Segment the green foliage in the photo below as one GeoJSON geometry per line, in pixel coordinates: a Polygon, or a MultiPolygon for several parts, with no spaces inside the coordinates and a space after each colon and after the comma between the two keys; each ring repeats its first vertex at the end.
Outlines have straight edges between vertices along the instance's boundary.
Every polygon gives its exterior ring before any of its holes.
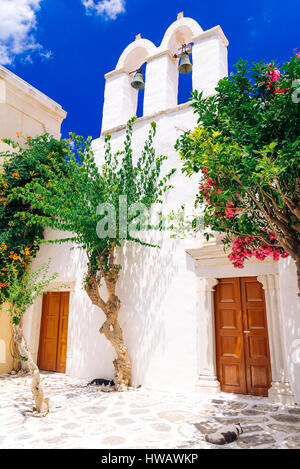
{"type": "Polygon", "coordinates": [[[1,264],[6,267],[3,267],[5,275],[5,282],[0,284],[0,310],[7,304],[8,311],[11,317],[11,320],[14,325],[19,325],[23,315],[27,309],[31,306],[37,297],[44,293],[51,281],[57,277],[57,273],[49,277],[48,274],[50,260],[45,264],[41,266],[34,271],[30,270],[31,264],[31,260],[26,259],[26,262],[21,258],[11,260],[7,254],[2,249],[0,252],[1,264]],[[20,264],[22,264],[22,268],[20,268],[20,264]]]}
{"type": "Polygon", "coordinates": [[[19,359],[24,362],[27,362],[28,360],[28,358],[21,355],[19,355],[19,359]]]}
{"type": "MultiPolygon", "coordinates": [[[[99,169],[96,164],[90,140],[85,141],[83,137],[71,134],[71,140],[59,142],[64,152],[64,158],[57,158],[56,152],[47,154],[47,161],[43,165],[43,177],[35,177],[28,181],[22,186],[14,187],[7,200],[16,200],[31,206],[34,210],[26,212],[22,211],[17,214],[28,226],[36,226],[49,227],[71,233],[70,238],[62,238],[54,242],[62,242],[71,241],[79,247],[87,251],[94,273],[98,271],[100,257],[104,256],[100,263],[107,265],[109,252],[112,246],[118,246],[125,239],[144,244],[138,239],[132,238],[129,232],[120,233],[117,228],[115,236],[99,237],[96,230],[98,224],[103,218],[103,213],[99,213],[98,208],[100,204],[112,204],[118,219],[119,213],[119,196],[127,196],[128,207],[135,203],[141,203],[148,209],[155,203],[161,203],[163,194],[171,187],[169,181],[175,169],[160,177],[161,167],[167,156],[157,156],[153,147],[153,141],[156,131],[156,125],[152,123],[141,155],[135,157],[132,147],[132,127],[135,119],[131,119],[128,123],[124,145],[123,149],[112,155],[111,138],[107,135],[105,141],[105,158],[103,166],[99,169]]],[[[27,157],[24,149],[22,157],[27,157]]]]}
{"type": "Polygon", "coordinates": [[[244,61],[240,60],[236,67],[237,71],[219,82],[214,96],[203,99],[202,93],[194,92],[192,106],[198,117],[198,126],[194,131],[185,133],[176,144],[183,162],[183,172],[189,176],[196,172],[202,175],[202,182],[196,204],[204,204],[205,225],[215,231],[226,233],[225,244],[230,243],[238,236],[253,236],[258,245],[269,245],[286,250],[295,259],[299,257],[300,199],[299,185],[300,175],[300,140],[299,136],[300,122],[299,103],[294,98],[295,90],[300,74],[300,59],[294,56],[278,70],[273,63],[266,65],[262,63],[256,63],[251,67],[244,61]]]}
{"type": "MultiPolygon", "coordinates": [[[[3,139],[4,142],[10,145],[13,150],[0,153],[0,158],[4,159],[3,169],[1,167],[0,182],[0,244],[2,243],[7,247],[7,251],[21,254],[26,248],[30,250],[30,256],[33,258],[39,248],[39,244],[43,236],[43,228],[42,224],[36,223],[29,223],[27,218],[30,213],[31,218],[41,217],[43,213],[41,204],[36,208],[33,207],[29,200],[40,199],[39,194],[32,193],[30,198],[23,200],[19,197],[15,197],[15,193],[38,180],[41,185],[47,186],[47,177],[49,169],[55,170],[55,168],[65,161],[66,148],[69,148],[68,144],[63,141],[59,142],[51,136],[45,134],[34,139],[27,137],[24,148],[17,142],[7,139],[3,139]]],[[[0,263],[0,270],[5,266],[0,263]]],[[[19,268],[26,265],[19,264],[19,268]]]]}

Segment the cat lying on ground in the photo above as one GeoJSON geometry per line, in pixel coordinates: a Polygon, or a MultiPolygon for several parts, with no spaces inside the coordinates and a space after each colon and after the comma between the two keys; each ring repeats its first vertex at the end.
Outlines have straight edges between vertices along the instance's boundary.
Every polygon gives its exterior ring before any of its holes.
{"type": "Polygon", "coordinates": [[[88,383],[88,387],[90,385],[94,385],[103,386],[101,385],[108,386],[115,386],[115,384],[113,380],[101,379],[101,378],[99,379],[95,379],[88,383]]]}
{"type": "Polygon", "coordinates": [[[210,443],[217,445],[224,445],[232,442],[238,439],[239,435],[243,433],[243,430],[240,424],[230,426],[226,427],[216,432],[211,434],[205,435],[205,440],[210,443]]]}

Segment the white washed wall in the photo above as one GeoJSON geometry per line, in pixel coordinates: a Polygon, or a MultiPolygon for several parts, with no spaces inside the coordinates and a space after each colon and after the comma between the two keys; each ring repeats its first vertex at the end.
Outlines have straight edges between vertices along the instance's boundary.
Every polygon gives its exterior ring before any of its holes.
{"type": "Polygon", "coordinates": [[[279,272],[280,298],[283,321],[284,329],[285,346],[287,355],[287,364],[291,382],[291,386],[298,404],[300,404],[300,298],[297,296],[298,290],[295,262],[290,258],[288,258],[279,262],[279,272]]]}
{"type": "MultiPolygon", "coordinates": [[[[145,247],[131,243],[125,244],[118,254],[123,267],[120,278],[118,292],[122,302],[120,318],[133,367],[133,384],[169,389],[178,389],[182,383],[191,387],[195,384],[197,376],[196,312],[196,276],[184,250],[191,245],[191,241],[176,240],[156,235],[161,249],[145,247]]],[[[104,314],[92,305],[82,287],[82,280],[86,265],[85,254],[77,249],[71,250],[69,245],[43,244],[34,263],[34,268],[52,258],[51,272],[58,272],[59,276],[57,280],[67,283],[76,282],[74,290],[71,294],[69,324],[67,371],[71,376],[89,379],[97,377],[112,378],[114,351],[104,336],[98,332],[104,320],[104,314]]],[[[198,176],[188,180],[181,173],[181,164],[173,147],[179,134],[177,127],[192,128],[197,121],[189,107],[181,106],[181,109],[157,117],[157,135],[153,144],[160,154],[167,154],[169,158],[164,167],[165,172],[173,167],[178,167],[178,171],[174,176],[172,181],[175,187],[168,195],[164,210],[178,209],[185,202],[192,204],[198,187],[198,176]]],[[[41,309],[40,303],[25,314],[24,321],[25,332],[35,358],[37,357],[41,309]]],[[[149,129],[151,119],[135,123],[134,128],[133,147],[136,155],[140,152],[149,129]]],[[[115,151],[123,144],[125,130],[112,134],[112,146],[115,151]]],[[[100,166],[103,156],[103,138],[93,142],[97,161],[100,166]]],[[[53,239],[56,235],[48,229],[47,238],[53,239]]]]}

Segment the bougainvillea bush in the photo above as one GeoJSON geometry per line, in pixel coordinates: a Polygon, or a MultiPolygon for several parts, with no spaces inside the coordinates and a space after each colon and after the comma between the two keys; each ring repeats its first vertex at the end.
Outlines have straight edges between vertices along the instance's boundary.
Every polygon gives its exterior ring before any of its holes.
{"type": "Polygon", "coordinates": [[[194,92],[192,106],[198,115],[198,126],[191,132],[184,133],[176,145],[183,161],[183,172],[188,175],[198,172],[201,178],[196,204],[204,204],[205,226],[216,232],[224,233],[223,242],[233,248],[229,258],[236,268],[243,268],[245,260],[253,257],[262,261],[270,255],[275,261],[290,256],[296,261],[299,289],[300,287],[300,154],[300,103],[300,61],[298,53],[280,67],[276,66],[274,62],[268,64],[256,63],[251,66],[241,59],[236,66],[236,72],[220,81],[213,96],[203,99],[202,93],[194,92]]]}

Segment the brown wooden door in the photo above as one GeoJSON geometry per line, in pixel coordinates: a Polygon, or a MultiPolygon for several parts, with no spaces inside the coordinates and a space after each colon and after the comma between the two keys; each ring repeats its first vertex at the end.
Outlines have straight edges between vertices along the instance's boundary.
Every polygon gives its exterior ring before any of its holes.
{"type": "Polygon", "coordinates": [[[216,332],[218,378],[221,384],[222,391],[229,392],[266,396],[271,385],[271,370],[264,292],[262,286],[254,276],[244,278],[237,278],[221,279],[216,287],[215,300],[216,332]]]}
{"type": "Polygon", "coordinates": [[[44,294],[43,299],[42,318],[41,322],[40,337],[38,359],[38,365],[40,369],[51,371],[65,372],[66,364],[67,342],[68,321],[69,309],[69,292],[53,292],[44,294]]]}

